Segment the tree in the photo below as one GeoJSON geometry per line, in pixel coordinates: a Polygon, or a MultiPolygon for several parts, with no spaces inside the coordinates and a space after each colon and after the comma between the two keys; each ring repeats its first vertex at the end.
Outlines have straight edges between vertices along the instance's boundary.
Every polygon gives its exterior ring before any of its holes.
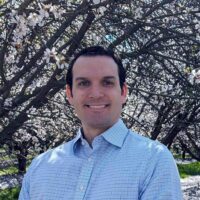
{"type": "MultiPolygon", "coordinates": [[[[170,147],[174,141],[181,141],[181,146],[185,149],[184,145],[190,149],[192,155],[199,159],[199,113],[200,109],[199,98],[199,80],[200,66],[199,62],[200,24],[200,4],[198,0],[191,1],[159,0],[151,1],[143,0],[139,1],[127,0],[76,0],[61,0],[57,1],[51,0],[17,1],[3,0],[0,7],[0,47],[0,131],[0,144],[17,148],[23,145],[24,149],[37,149],[41,151],[59,144],[73,137],[74,131],[80,121],[74,117],[73,112],[64,97],[65,75],[69,60],[77,50],[83,47],[96,44],[103,45],[112,49],[122,57],[128,73],[129,99],[124,110],[123,116],[130,128],[134,128],[154,139],[158,139],[170,147]]],[[[27,152],[21,150],[20,154],[26,158],[27,152]]]]}

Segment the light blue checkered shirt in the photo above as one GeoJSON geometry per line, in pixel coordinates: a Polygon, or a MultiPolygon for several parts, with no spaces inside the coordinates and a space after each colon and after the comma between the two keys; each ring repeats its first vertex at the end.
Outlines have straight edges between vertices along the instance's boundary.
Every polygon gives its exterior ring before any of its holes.
{"type": "Polygon", "coordinates": [[[93,139],[92,148],[88,145],[87,141],[83,139],[80,129],[75,139],[56,148],[40,155],[34,159],[25,176],[19,199],[24,200],[104,200],[181,200],[182,196],[180,188],[180,181],[175,162],[171,154],[166,147],[157,142],[151,140],[141,136],[127,129],[123,122],[120,120],[115,124],[102,134],[93,139]]]}

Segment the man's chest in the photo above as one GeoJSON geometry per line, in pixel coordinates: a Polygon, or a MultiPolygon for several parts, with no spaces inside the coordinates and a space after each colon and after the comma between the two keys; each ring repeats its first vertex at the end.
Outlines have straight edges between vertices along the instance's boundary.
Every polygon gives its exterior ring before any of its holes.
{"type": "Polygon", "coordinates": [[[79,200],[85,199],[89,200],[96,199],[94,200],[111,199],[138,199],[139,183],[140,179],[139,166],[135,165],[129,158],[124,159],[115,157],[112,159],[105,159],[99,158],[99,160],[95,158],[81,159],[68,158],[62,163],[57,163],[51,164],[47,167],[41,168],[37,170],[35,174],[33,173],[30,190],[32,199],[43,200],[41,199],[50,200],[55,200],[70,199],[79,200]]]}

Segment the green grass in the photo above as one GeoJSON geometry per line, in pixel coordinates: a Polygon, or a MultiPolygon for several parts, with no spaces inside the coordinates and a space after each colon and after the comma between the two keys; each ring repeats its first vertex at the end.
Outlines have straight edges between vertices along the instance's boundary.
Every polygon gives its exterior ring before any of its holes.
{"type": "MultiPolygon", "coordinates": [[[[4,175],[8,175],[9,173],[9,175],[13,174],[17,174],[18,173],[18,169],[16,165],[16,167],[14,166],[12,166],[4,169],[0,169],[0,176],[4,175]]],[[[29,160],[28,162],[27,160],[26,170],[27,170],[31,162],[31,160],[29,160]]]]}
{"type": "Polygon", "coordinates": [[[5,161],[6,160],[10,160],[11,158],[11,157],[7,155],[2,157],[1,156],[0,160],[5,161]]]}
{"type": "Polygon", "coordinates": [[[15,160],[16,160],[16,156],[11,156],[7,155],[5,156],[4,156],[0,158],[0,162],[4,161],[8,161],[12,159],[15,160]]]}
{"type": "Polygon", "coordinates": [[[0,200],[17,200],[19,195],[20,189],[19,187],[15,187],[15,188],[0,190],[0,200]]]}
{"type": "Polygon", "coordinates": [[[3,148],[0,148],[0,153],[2,152],[6,152],[5,151],[3,148]]]}
{"type": "Polygon", "coordinates": [[[11,166],[13,167],[10,167],[6,169],[1,169],[0,172],[0,176],[5,175],[11,174],[15,174],[19,172],[18,171],[17,167],[11,166]]]}
{"type": "Polygon", "coordinates": [[[195,163],[185,164],[177,164],[179,171],[180,176],[181,178],[185,178],[189,176],[198,175],[200,175],[200,162],[193,162],[195,163]]]}
{"type": "MultiPolygon", "coordinates": [[[[182,159],[182,155],[180,154],[173,154],[173,157],[176,159],[182,159]]],[[[185,157],[185,159],[191,159],[190,155],[186,154],[185,157]]]]}
{"type": "MultiPolygon", "coordinates": [[[[5,161],[13,159],[17,159],[17,156],[15,155],[7,155],[0,157],[0,161],[3,160],[1,161],[5,161]]],[[[34,155],[28,155],[27,158],[27,160],[31,160],[36,156],[34,155]]]]}

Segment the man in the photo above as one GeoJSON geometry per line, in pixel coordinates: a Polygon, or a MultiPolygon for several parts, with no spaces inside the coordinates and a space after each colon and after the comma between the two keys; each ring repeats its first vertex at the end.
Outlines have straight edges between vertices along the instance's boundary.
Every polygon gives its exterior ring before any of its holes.
{"type": "Polygon", "coordinates": [[[126,100],[127,92],[127,86],[125,82],[125,71],[120,60],[115,56],[113,52],[105,49],[99,46],[94,46],[85,49],[78,53],[72,61],[69,67],[66,80],[67,80],[66,93],[69,101],[81,121],[82,125],[77,135],[73,140],[43,154],[34,159],[24,179],[19,199],[22,200],[83,200],[106,200],[110,199],[117,200],[178,200],[182,199],[179,177],[175,163],[171,154],[166,147],[157,142],[153,141],[128,130],[120,118],[122,107],[126,100]]]}

